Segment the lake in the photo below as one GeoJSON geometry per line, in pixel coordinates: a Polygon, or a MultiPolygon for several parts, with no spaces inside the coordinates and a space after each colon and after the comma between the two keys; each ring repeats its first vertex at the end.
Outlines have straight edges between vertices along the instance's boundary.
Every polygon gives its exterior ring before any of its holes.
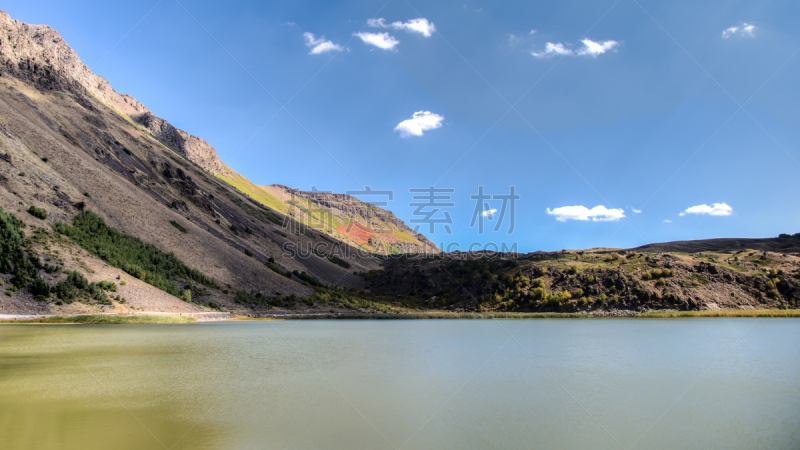
{"type": "Polygon", "coordinates": [[[0,325],[0,449],[484,449],[563,448],[623,449],[712,448],[737,449],[798,449],[800,440],[800,319],[681,319],[388,320],[320,320],[232,322],[180,325],[0,325]]]}

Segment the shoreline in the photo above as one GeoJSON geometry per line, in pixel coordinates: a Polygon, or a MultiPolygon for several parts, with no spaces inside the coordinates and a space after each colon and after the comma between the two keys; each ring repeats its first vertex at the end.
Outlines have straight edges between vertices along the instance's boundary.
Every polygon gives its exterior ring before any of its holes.
{"type": "Polygon", "coordinates": [[[167,324],[242,321],[307,320],[475,320],[498,319],[601,319],[618,318],[641,319],[666,318],[800,318],[800,310],[719,310],[717,311],[652,311],[639,313],[631,311],[611,311],[607,314],[563,313],[461,313],[351,314],[310,313],[300,314],[275,314],[256,317],[236,316],[230,313],[182,313],[144,312],[133,314],[115,314],[111,313],[97,314],[53,315],[12,315],[0,314],[0,325],[27,324],[167,324]]]}
{"type": "Polygon", "coordinates": [[[171,313],[167,312],[136,312],[123,314],[115,313],[81,314],[57,315],[17,314],[19,315],[0,314],[0,324],[139,324],[172,323],[189,323],[226,321],[234,319],[233,314],[224,312],[171,313]]]}

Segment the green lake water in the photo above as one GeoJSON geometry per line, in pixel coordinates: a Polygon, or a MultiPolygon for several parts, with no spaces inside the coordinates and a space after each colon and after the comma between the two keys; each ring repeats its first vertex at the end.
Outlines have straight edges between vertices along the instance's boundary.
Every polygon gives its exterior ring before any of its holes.
{"type": "Polygon", "coordinates": [[[0,449],[535,449],[658,449],[800,449],[800,319],[691,319],[505,320],[393,320],[236,322],[180,325],[0,325],[0,449]]]}

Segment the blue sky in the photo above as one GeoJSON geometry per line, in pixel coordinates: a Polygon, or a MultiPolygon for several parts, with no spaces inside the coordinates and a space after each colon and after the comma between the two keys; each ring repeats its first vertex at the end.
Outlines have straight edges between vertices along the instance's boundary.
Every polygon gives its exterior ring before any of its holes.
{"type": "MultiPolygon", "coordinates": [[[[169,122],[212,143],[225,163],[255,182],[343,192],[368,187],[396,192],[388,208],[405,221],[414,218],[410,188],[453,188],[452,235],[420,229],[435,243],[463,249],[474,242],[517,244],[520,251],[606,246],[629,247],[651,242],[718,237],[761,237],[800,231],[800,162],[800,59],[799,4],[795,2],[687,1],[448,2],[365,1],[344,3],[231,1],[226,4],[197,0],[112,3],[99,1],[7,1],[3,7],[14,19],[54,26],[94,71],[108,79],[117,91],[131,94],[169,122]],[[483,235],[469,226],[479,185],[489,194],[507,194],[513,185],[518,195],[514,233],[506,234],[509,217],[498,233],[490,221],[483,235]]],[[[500,201],[489,201],[491,209],[500,209],[500,201]]]]}

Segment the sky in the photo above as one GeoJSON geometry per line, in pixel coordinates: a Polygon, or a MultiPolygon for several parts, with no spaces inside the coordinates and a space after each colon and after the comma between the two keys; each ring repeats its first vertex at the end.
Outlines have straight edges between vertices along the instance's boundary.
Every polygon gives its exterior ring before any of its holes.
{"type": "Polygon", "coordinates": [[[632,247],[653,242],[721,237],[766,237],[800,232],[800,56],[799,3],[790,1],[677,1],[627,0],[530,2],[364,0],[344,3],[175,0],[140,2],[10,0],[2,8],[15,19],[55,27],[93,71],[109,80],[114,90],[134,96],[157,115],[214,145],[222,161],[257,184],[282,184],[304,190],[347,191],[393,191],[392,197],[359,197],[364,201],[387,201],[387,208],[446,250],[514,248],[521,252],[600,247],[632,247]],[[412,189],[450,189],[440,194],[450,206],[415,207],[412,189]],[[450,234],[439,222],[432,233],[425,217],[450,222],[450,234]],[[501,206],[512,190],[519,198],[501,206]],[[488,198],[478,203],[480,188],[488,198]]]}

